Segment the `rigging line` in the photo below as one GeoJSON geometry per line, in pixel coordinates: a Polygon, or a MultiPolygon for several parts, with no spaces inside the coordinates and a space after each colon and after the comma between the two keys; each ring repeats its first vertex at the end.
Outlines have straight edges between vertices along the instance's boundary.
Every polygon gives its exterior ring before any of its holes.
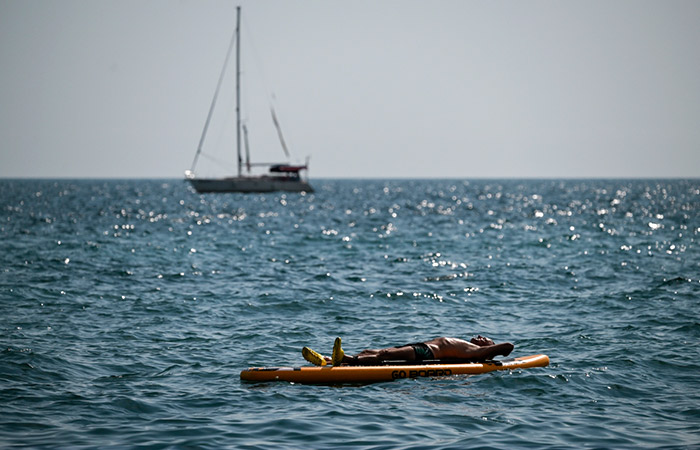
{"type": "Polygon", "coordinates": [[[245,38],[251,51],[249,52],[253,57],[254,63],[257,68],[258,75],[268,101],[271,112],[273,123],[275,127],[283,150],[287,158],[291,157],[278,120],[275,109],[275,103],[276,97],[274,93],[269,87],[269,83],[266,76],[266,71],[264,67],[262,59],[257,49],[253,35],[249,28],[247,19],[242,19],[242,26],[245,33],[245,38]]]}
{"type": "Polygon", "coordinates": [[[195,167],[202,150],[203,143],[209,126],[219,93],[225,74],[236,37],[236,33],[234,30],[226,55],[224,63],[217,85],[211,105],[209,110],[205,124],[193,162],[191,167],[191,171],[194,172],[195,167]]]}
{"type": "Polygon", "coordinates": [[[257,49],[253,35],[249,28],[247,19],[243,17],[242,22],[243,30],[245,34],[246,46],[251,49],[249,53],[253,56],[254,63],[257,67],[257,72],[266,96],[270,99],[272,90],[270,90],[266,75],[266,71],[259,53],[257,49]]]}
{"type": "Polygon", "coordinates": [[[272,117],[273,122],[277,130],[278,136],[280,140],[281,145],[287,158],[291,158],[288,150],[283,136],[282,131],[276,116],[274,108],[271,105],[270,109],[272,117]]]}

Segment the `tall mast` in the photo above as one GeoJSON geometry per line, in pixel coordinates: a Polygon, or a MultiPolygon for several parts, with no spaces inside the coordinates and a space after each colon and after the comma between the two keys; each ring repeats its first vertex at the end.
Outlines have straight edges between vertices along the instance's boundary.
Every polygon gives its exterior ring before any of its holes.
{"type": "Polygon", "coordinates": [[[236,44],[236,116],[237,124],[236,122],[237,144],[238,168],[238,176],[242,176],[241,136],[241,129],[240,106],[240,28],[241,8],[239,5],[237,9],[236,44]]]}

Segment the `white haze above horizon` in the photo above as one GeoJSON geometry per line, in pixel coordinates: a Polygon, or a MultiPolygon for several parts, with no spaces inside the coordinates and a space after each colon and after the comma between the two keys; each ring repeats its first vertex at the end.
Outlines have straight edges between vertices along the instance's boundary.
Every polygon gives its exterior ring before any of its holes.
{"type": "MultiPolygon", "coordinates": [[[[451,178],[700,177],[700,2],[694,1],[434,1],[302,1],[263,0],[242,2],[243,107],[254,161],[285,161],[270,120],[269,105],[273,101],[295,163],[310,159],[310,178],[451,178]]],[[[190,168],[234,27],[237,4],[229,1],[160,0],[48,1],[0,0],[0,177],[177,178],[190,168]]],[[[235,173],[233,70],[231,66],[203,149],[207,155],[195,170],[205,176],[235,173]]]]}

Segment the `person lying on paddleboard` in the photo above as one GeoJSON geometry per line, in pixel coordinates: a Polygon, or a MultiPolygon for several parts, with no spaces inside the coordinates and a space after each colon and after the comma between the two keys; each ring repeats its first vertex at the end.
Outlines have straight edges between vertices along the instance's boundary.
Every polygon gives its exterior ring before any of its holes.
{"type": "Polygon", "coordinates": [[[346,355],[341,346],[341,338],[336,338],[331,358],[324,356],[307,347],[302,348],[302,354],[305,359],[315,365],[320,366],[330,364],[334,366],[345,365],[377,365],[389,361],[416,361],[453,359],[477,361],[489,360],[499,355],[506,356],[510,354],[514,347],[511,343],[496,344],[490,338],[478,336],[468,341],[459,338],[439,337],[425,342],[415,343],[394,347],[375,350],[367,349],[353,356],[346,355]]]}

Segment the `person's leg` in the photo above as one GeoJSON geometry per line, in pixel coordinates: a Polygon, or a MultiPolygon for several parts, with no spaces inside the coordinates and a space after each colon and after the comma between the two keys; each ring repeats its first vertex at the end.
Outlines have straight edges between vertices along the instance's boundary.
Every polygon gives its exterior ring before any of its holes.
{"type": "Polygon", "coordinates": [[[367,349],[354,356],[349,356],[344,353],[341,346],[341,339],[337,338],[334,343],[332,357],[330,358],[315,351],[306,346],[302,350],[302,354],[305,359],[315,365],[320,366],[324,366],[331,363],[336,367],[342,364],[349,365],[377,365],[384,361],[399,360],[415,360],[415,352],[412,346],[393,347],[379,350],[367,349]]]}
{"type": "Polygon", "coordinates": [[[410,346],[404,346],[402,347],[395,347],[377,350],[365,350],[354,356],[348,359],[347,363],[353,365],[376,365],[385,361],[406,360],[411,361],[415,360],[415,350],[410,346]]]}

